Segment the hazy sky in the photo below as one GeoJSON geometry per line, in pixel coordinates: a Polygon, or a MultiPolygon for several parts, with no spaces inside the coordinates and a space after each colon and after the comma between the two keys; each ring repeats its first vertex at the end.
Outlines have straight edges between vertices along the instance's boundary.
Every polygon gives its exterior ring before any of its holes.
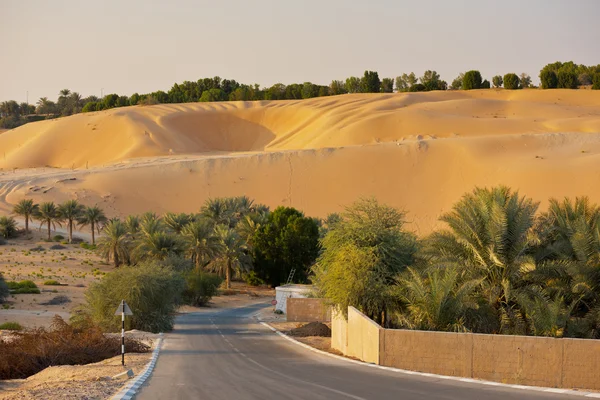
{"type": "Polygon", "coordinates": [[[55,101],[60,89],[67,88],[85,95],[116,92],[127,95],[169,89],[173,83],[215,76],[268,86],[278,82],[286,83],[310,81],[322,84],[362,73],[366,69],[377,70],[381,77],[393,77],[413,70],[419,77],[425,69],[436,69],[449,84],[460,71],[479,69],[485,78],[508,72],[527,72],[537,81],[540,68],[549,62],[570,60],[588,65],[600,63],[600,0],[594,0],[438,0],[210,0],[38,0],[0,0],[0,101],[11,99],[25,102],[27,90],[31,104],[44,95],[55,101]]]}

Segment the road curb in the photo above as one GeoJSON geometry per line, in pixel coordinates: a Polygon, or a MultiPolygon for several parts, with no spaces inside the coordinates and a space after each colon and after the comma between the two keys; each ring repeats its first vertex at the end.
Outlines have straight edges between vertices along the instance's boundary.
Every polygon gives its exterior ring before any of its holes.
{"type": "Polygon", "coordinates": [[[146,380],[151,374],[153,370],[157,360],[163,341],[163,333],[160,333],[160,337],[156,346],[153,352],[150,362],[146,365],[144,369],[139,375],[135,377],[129,382],[116,394],[110,400],[129,400],[133,398],[139,388],[146,380]]]}
{"type": "Polygon", "coordinates": [[[497,386],[507,388],[557,394],[563,394],[591,398],[600,398],[600,393],[578,391],[574,390],[557,388],[551,388],[510,384],[506,384],[497,382],[450,376],[399,369],[400,368],[389,367],[368,363],[333,354],[313,347],[299,341],[281,332],[267,323],[259,320],[260,324],[267,327],[278,335],[291,342],[307,349],[313,352],[347,362],[368,367],[410,375],[429,377],[446,380],[450,380],[489,386],[497,386]]]}

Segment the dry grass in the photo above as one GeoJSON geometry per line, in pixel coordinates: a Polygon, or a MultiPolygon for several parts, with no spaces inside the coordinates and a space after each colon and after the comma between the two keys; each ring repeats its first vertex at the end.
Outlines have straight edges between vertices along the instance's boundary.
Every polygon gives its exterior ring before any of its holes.
{"type": "MultiPolygon", "coordinates": [[[[78,329],[68,324],[61,318],[55,316],[51,329],[39,328],[23,332],[16,332],[8,339],[0,339],[0,379],[11,379],[26,378],[50,366],[65,365],[82,365],[101,361],[120,354],[120,338],[113,336],[105,336],[97,326],[87,326],[83,329],[78,329]]],[[[131,353],[142,353],[150,351],[150,347],[138,340],[126,340],[127,351],[131,353]]]]}

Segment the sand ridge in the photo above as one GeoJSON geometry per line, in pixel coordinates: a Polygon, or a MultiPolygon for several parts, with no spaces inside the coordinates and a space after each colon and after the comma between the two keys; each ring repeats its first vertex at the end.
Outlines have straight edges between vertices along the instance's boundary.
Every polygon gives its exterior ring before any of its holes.
{"type": "Polygon", "coordinates": [[[312,216],[325,217],[360,197],[373,196],[382,201],[407,210],[411,228],[422,235],[440,226],[437,217],[474,186],[508,185],[546,205],[549,197],[588,195],[594,202],[600,202],[597,168],[600,163],[600,92],[563,90],[482,90],[419,93],[346,95],[297,101],[201,103],[130,107],[29,124],[0,135],[0,211],[7,211],[20,199],[28,197],[37,201],[77,199],[86,204],[99,204],[112,217],[147,211],[196,212],[207,198],[245,194],[272,207],[287,205],[297,207],[312,216]]]}

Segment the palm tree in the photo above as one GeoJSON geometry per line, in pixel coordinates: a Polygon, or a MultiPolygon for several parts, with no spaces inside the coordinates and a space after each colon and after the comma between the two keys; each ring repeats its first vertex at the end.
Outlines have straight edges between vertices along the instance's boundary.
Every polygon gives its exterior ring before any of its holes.
{"type": "Polygon", "coordinates": [[[114,219],[109,221],[105,226],[103,230],[103,236],[99,239],[98,248],[103,256],[109,261],[112,257],[115,268],[120,266],[124,262],[129,262],[130,256],[130,250],[131,244],[124,224],[119,220],[114,219]]]}
{"type": "Polygon", "coordinates": [[[135,239],[137,233],[139,232],[140,228],[140,221],[138,217],[134,215],[129,215],[125,220],[124,224],[127,230],[127,231],[132,238],[135,239]]]}
{"type": "Polygon", "coordinates": [[[174,214],[176,213],[166,213],[163,218],[164,223],[176,234],[180,234],[185,226],[191,221],[191,217],[184,213],[174,214]]]}
{"type": "Polygon", "coordinates": [[[200,212],[202,216],[211,220],[215,225],[222,224],[229,226],[231,218],[230,213],[226,199],[218,198],[213,199],[207,199],[205,203],[202,207],[200,212]]]}
{"type": "Polygon", "coordinates": [[[34,218],[40,221],[40,230],[45,223],[47,226],[48,240],[51,241],[51,226],[55,229],[57,224],[61,227],[62,216],[58,208],[53,202],[46,202],[40,204],[37,212],[34,218]]]}
{"type": "Polygon", "coordinates": [[[153,232],[144,235],[137,241],[137,245],[134,251],[135,258],[138,260],[148,259],[164,260],[171,255],[178,255],[182,253],[182,246],[180,240],[174,235],[163,232],[153,232]]]}
{"type": "Polygon", "coordinates": [[[72,92],[69,96],[69,101],[71,108],[72,106],[72,111],[74,114],[80,112],[83,105],[82,104],[82,96],[77,92],[72,92]]]}
{"type": "Polygon", "coordinates": [[[469,330],[466,321],[468,312],[477,308],[473,294],[480,281],[474,280],[461,281],[458,271],[454,268],[435,269],[423,276],[413,269],[409,267],[406,276],[400,279],[398,284],[399,290],[399,297],[405,312],[399,315],[400,325],[410,329],[464,332],[469,330]]]}
{"type": "Polygon", "coordinates": [[[17,224],[14,218],[5,216],[0,216],[0,237],[7,239],[15,236],[17,232],[17,224]]]}
{"type": "Polygon", "coordinates": [[[71,93],[72,92],[68,89],[61,89],[59,93],[59,99],[63,98],[66,99],[71,93]]]}
{"type": "Polygon", "coordinates": [[[140,229],[141,233],[145,236],[149,236],[153,234],[163,232],[164,230],[164,226],[163,222],[156,214],[152,213],[146,213],[141,216],[140,222],[140,229]]]}
{"type": "Polygon", "coordinates": [[[190,223],[183,228],[182,232],[186,250],[186,255],[193,260],[197,269],[200,269],[203,263],[215,256],[220,248],[220,240],[215,236],[214,227],[208,220],[204,219],[190,223]]]}
{"type": "Polygon", "coordinates": [[[473,193],[467,194],[453,207],[453,211],[442,216],[441,220],[448,224],[449,229],[434,233],[429,239],[426,253],[434,262],[457,264],[460,268],[460,273],[468,277],[481,280],[480,293],[486,300],[496,316],[499,325],[488,329],[505,333],[527,333],[526,313],[524,301],[536,295],[524,279],[525,275],[537,268],[533,254],[535,239],[532,234],[538,204],[513,192],[507,187],[501,186],[490,189],[476,188],[473,193]]]}
{"type": "Polygon", "coordinates": [[[67,224],[68,232],[68,239],[69,243],[72,243],[73,235],[73,226],[82,216],[86,208],[76,200],[68,200],[59,206],[59,212],[64,220],[66,220],[67,224]]]}
{"type": "Polygon", "coordinates": [[[39,204],[34,204],[33,200],[29,199],[24,199],[15,205],[13,209],[13,213],[25,218],[25,232],[28,233],[29,231],[29,223],[33,218],[39,209],[39,204]]]}
{"type": "Polygon", "coordinates": [[[96,206],[92,207],[87,207],[83,212],[81,216],[78,221],[81,227],[88,225],[90,225],[91,229],[92,239],[92,244],[95,244],[95,231],[97,230],[99,234],[101,224],[107,223],[107,218],[104,213],[103,210],[96,206]]]}
{"type": "Polygon", "coordinates": [[[251,261],[245,250],[246,246],[244,240],[235,230],[223,225],[219,225],[214,229],[219,242],[219,248],[215,259],[207,266],[213,271],[218,272],[221,276],[225,274],[226,284],[226,288],[229,289],[231,280],[232,272],[240,274],[250,269],[251,261]]]}

